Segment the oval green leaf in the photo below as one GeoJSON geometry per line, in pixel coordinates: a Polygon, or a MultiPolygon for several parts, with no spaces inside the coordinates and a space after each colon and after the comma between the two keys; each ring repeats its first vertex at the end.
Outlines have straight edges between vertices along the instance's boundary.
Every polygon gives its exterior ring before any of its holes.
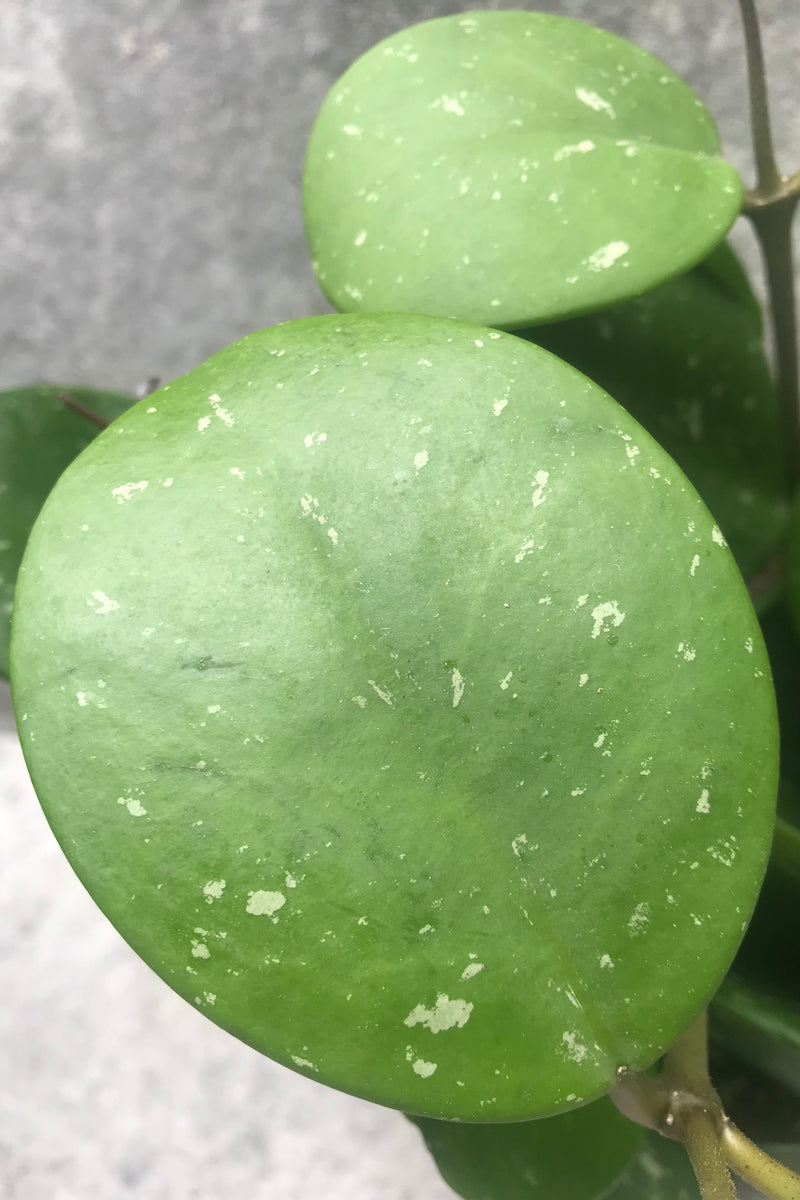
{"type": "Polygon", "coordinates": [[[310,138],[304,177],[306,229],[315,270],[324,292],[339,310],[427,312],[513,328],[596,309],[636,295],[696,265],[724,236],[741,208],[741,183],[735,170],[718,157],[719,142],[711,116],[690,88],[657,58],[618,37],[578,21],[542,13],[495,11],[452,15],[410,27],[378,44],[353,64],[324,101],[310,138]]]}
{"type": "Polygon", "coordinates": [[[746,579],[750,579],[779,547],[786,529],[787,511],[778,403],[764,351],[760,310],[732,251],[723,245],[703,265],[643,296],[601,313],[530,331],[524,334],[574,365],[610,393],[655,437],[687,474],[716,517],[746,579]]]}
{"type": "Polygon", "coordinates": [[[775,710],[759,628],[734,561],[708,511],[673,462],[613,400],[563,362],[513,336],[441,319],[391,315],[304,319],[250,336],[164,389],[99,438],[61,480],[35,528],[23,566],[12,648],[12,678],[19,728],[35,785],[57,837],[102,909],[156,971],[211,1018],[273,1057],[332,1085],[420,1115],[505,1120],[550,1115],[608,1091],[620,1065],[642,1068],[664,1050],[710,996],[733,956],[763,873],[772,823],[776,769],[775,710]]]}
{"type": "Polygon", "coordinates": [[[426,1118],[414,1118],[445,1182],[464,1200],[582,1200],[604,1194],[617,1179],[641,1146],[644,1131],[619,1113],[606,1098],[550,1119],[510,1124],[466,1125],[426,1118]]]}
{"type": "Polygon", "coordinates": [[[134,403],[132,396],[89,388],[43,384],[12,389],[0,393],[0,675],[8,677],[8,651],[11,616],[17,572],[29,533],[48,494],[64,469],[97,434],[100,429],[88,417],[66,406],[65,398],[109,423],[134,403]]]}

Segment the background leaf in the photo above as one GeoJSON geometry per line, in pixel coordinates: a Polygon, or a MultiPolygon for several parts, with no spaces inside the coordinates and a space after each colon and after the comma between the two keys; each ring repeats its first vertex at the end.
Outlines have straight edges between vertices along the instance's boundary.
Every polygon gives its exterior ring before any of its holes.
{"type": "Polygon", "coordinates": [[[642,1142],[645,1131],[619,1114],[609,1100],[604,1099],[550,1119],[512,1124],[463,1125],[424,1118],[412,1118],[418,1126],[444,1180],[465,1200],[584,1200],[601,1195],[618,1178],[642,1142]]]}
{"type": "Polygon", "coordinates": [[[777,399],[764,352],[760,310],[734,253],[722,245],[698,268],[637,299],[595,315],[530,331],[525,335],[577,367],[605,389],[646,427],[685,471],[715,515],[746,579],[752,577],[781,543],[786,527],[787,511],[777,399]]]}
{"type": "Polygon", "coordinates": [[[331,302],[341,310],[429,312],[513,328],[596,309],[635,295],[691,268],[722,239],[739,211],[742,185],[735,171],[718,157],[718,138],[710,115],[689,87],[659,60],[617,36],[565,17],[518,11],[464,13],[417,24],[378,44],[354,63],[325,99],[310,138],[304,177],[305,226],[318,280],[331,302]]]}
{"type": "Polygon", "coordinates": [[[97,426],[67,408],[59,397],[66,392],[86,408],[110,422],[134,402],[131,396],[82,387],[41,384],[0,392],[0,675],[7,677],[10,622],[17,571],[30,530],[43,503],[62,471],[99,432],[97,426]]]}
{"type": "Polygon", "coordinates": [[[604,1196],[602,1200],[700,1200],[700,1194],[691,1164],[683,1146],[654,1132],[648,1132],[644,1144],[635,1158],[612,1189],[604,1196]]]}
{"type": "Polygon", "coordinates": [[[772,694],[756,619],[734,561],[705,506],[671,460],[618,404],[570,367],[519,338],[445,320],[392,315],[306,319],[250,336],[138,406],[95,442],[61,479],[34,530],[21,574],[11,659],[15,708],[32,777],[55,833],[100,906],[152,967],[211,1018],[270,1055],[334,1086],[422,1115],[504,1120],[550,1114],[607,1092],[619,1066],[648,1066],[706,1002],[730,963],[754,902],[771,835],[778,756],[772,694]]]}

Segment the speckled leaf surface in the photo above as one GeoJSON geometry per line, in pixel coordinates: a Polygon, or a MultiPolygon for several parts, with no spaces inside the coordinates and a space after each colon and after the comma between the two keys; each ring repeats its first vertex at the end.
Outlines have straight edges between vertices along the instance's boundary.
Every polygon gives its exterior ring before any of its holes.
{"type": "Polygon", "coordinates": [[[8,645],[17,571],[31,527],[49,492],[63,470],[98,433],[98,427],[65,407],[59,396],[66,392],[86,408],[110,422],[134,403],[131,396],[89,389],[42,384],[11,389],[0,393],[0,675],[8,677],[8,645]]]}
{"type": "Polygon", "coordinates": [[[688,475],[716,517],[746,579],[752,577],[780,545],[787,523],[787,502],[783,481],[783,456],[777,399],[765,356],[760,312],[732,251],[723,245],[703,265],[643,296],[600,313],[529,331],[526,335],[577,367],[610,393],[655,437],[688,475]]]}
{"type": "Polygon", "coordinates": [[[608,1099],[602,1098],[594,1103],[548,1119],[510,1124],[463,1125],[426,1118],[415,1119],[444,1180],[465,1200],[582,1200],[604,1194],[623,1172],[642,1144],[645,1131],[620,1115],[608,1099]]]}
{"type": "Polygon", "coordinates": [[[661,61],[617,36],[568,18],[519,10],[457,14],[412,26],[376,45],[349,68],[324,101],[310,138],[304,177],[304,205],[308,240],[319,283],[339,310],[428,312],[513,328],[600,308],[640,293],[696,265],[724,236],[741,207],[741,183],[735,170],[718,157],[719,142],[711,116],[689,87],[661,61]]]}
{"type": "Polygon", "coordinates": [[[753,904],[769,843],[777,766],[774,703],[757,623],[734,561],[709,513],[673,462],[615,402],[563,362],[511,335],[449,321],[389,315],[313,318],[252,335],[151,397],[98,439],[60,481],[37,524],[22,569],[12,645],[12,686],[24,750],[47,815],[78,873],[132,946],[175,988],[214,1020],[270,1055],[327,1083],[421,1115],[503,1120],[550,1114],[607,1091],[620,1065],[645,1066],[670,1043],[722,979],[753,904]]]}

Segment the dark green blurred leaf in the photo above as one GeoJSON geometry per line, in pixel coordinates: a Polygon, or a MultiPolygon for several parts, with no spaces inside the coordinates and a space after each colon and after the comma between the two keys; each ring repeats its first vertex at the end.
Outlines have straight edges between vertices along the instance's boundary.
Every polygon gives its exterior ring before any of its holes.
{"type": "Polygon", "coordinates": [[[780,543],[785,528],[787,507],[782,485],[782,458],[777,400],[764,353],[759,308],[736,256],[723,245],[701,266],[647,294],[601,313],[527,331],[522,334],[565,359],[607,390],[657,439],[688,475],[716,517],[746,579],[759,571],[780,543]]]}
{"type": "Polygon", "coordinates": [[[610,1191],[603,1196],[603,1200],[700,1200],[700,1195],[692,1167],[683,1146],[656,1133],[649,1132],[637,1156],[610,1191]]]}
{"type": "Polygon", "coordinates": [[[552,1118],[514,1124],[468,1125],[421,1118],[410,1118],[418,1125],[445,1181],[466,1200],[586,1200],[601,1195],[617,1179],[642,1142],[644,1131],[618,1113],[610,1101],[604,1098],[589,1105],[552,1118]]]}
{"type": "Polygon", "coordinates": [[[7,677],[10,622],[17,571],[30,530],[41,507],[61,473],[100,431],[96,425],[67,407],[59,397],[69,395],[83,407],[110,422],[133,404],[133,397],[89,388],[43,384],[13,389],[0,393],[0,674],[7,677]]]}
{"type": "Polygon", "coordinates": [[[800,1005],[771,994],[767,990],[729,974],[715,996],[710,1009],[710,1028],[712,1037],[733,1050],[739,1058],[750,1064],[762,1073],[775,1079],[794,1092],[800,1095],[800,1005]]]}

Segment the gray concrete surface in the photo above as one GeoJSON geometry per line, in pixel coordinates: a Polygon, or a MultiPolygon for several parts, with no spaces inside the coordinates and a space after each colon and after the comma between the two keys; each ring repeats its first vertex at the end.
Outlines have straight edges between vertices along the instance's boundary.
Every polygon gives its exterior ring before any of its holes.
{"type": "MultiPolygon", "coordinates": [[[[250,329],[326,309],[306,260],[300,212],[300,177],[305,139],[317,106],[335,78],[357,54],[385,35],[418,19],[484,5],[424,0],[0,0],[0,387],[44,379],[131,388],[154,373],[168,380],[250,329]]],[[[415,1130],[394,1113],[339,1095],[268,1062],[217,1029],[163,986],[118,938],[71,875],[38,810],[13,734],[4,692],[0,751],[0,1194],[7,1200],[317,1200],[444,1200],[451,1195],[428,1161],[415,1130]]],[[[544,0],[538,7],[590,20],[638,40],[685,74],[718,116],[728,156],[749,178],[750,162],[740,33],[734,0],[544,0]]],[[[766,40],[774,88],[776,140],[788,170],[800,161],[800,17],[795,0],[763,0],[766,40]]]]}

